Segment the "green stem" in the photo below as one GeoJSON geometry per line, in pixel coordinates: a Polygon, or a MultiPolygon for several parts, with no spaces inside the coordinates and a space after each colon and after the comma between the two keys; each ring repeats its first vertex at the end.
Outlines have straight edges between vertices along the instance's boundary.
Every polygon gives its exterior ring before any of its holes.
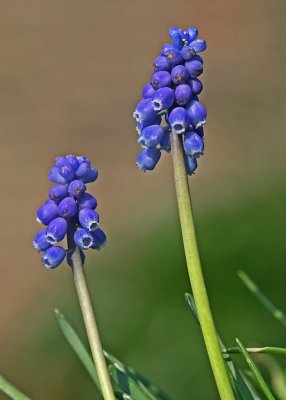
{"type": "Polygon", "coordinates": [[[187,265],[190,280],[195,301],[202,332],[210,362],[219,393],[222,400],[234,400],[233,392],[228,377],[218,340],[211,312],[206,289],[203,276],[193,219],[191,201],[183,151],[181,135],[171,133],[171,142],[174,171],[174,175],[177,198],[181,227],[187,265]]]}
{"type": "Polygon", "coordinates": [[[71,255],[72,260],[74,280],[77,293],[79,300],[82,313],[89,342],[93,358],[101,387],[103,398],[106,400],[115,400],[115,398],[108,370],[104,356],[97,326],[94,315],[88,290],[79,249],[76,247],[73,252],[72,257],[71,255]]]}
{"type": "MultiPolygon", "coordinates": [[[[261,353],[277,355],[286,355],[286,348],[275,347],[267,346],[268,347],[256,348],[246,348],[247,352],[250,353],[261,353]]],[[[223,353],[232,354],[241,354],[241,351],[239,347],[229,347],[231,348],[227,348],[222,351],[223,353]]]]}

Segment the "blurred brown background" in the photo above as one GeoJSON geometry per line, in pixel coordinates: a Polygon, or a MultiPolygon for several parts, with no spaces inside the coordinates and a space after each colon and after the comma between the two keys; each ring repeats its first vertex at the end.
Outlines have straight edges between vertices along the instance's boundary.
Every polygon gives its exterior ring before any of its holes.
{"type": "MultiPolygon", "coordinates": [[[[195,24],[208,45],[205,60],[203,101],[208,110],[208,124],[206,130],[206,151],[195,176],[190,179],[198,225],[212,212],[219,221],[232,217],[234,208],[243,217],[241,205],[255,199],[257,208],[264,197],[274,201],[259,214],[259,222],[266,232],[257,227],[255,219],[241,229],[241,241],[249,246],[250,268],[256,253],[251,253],[251,239],[259,233],[264,239],[265,256],[268,260],[259,271],[265,273],[265,282],[273,283],[271,291],[285,278],[285,259],[279,259],[280,273],[266,279],[268,268],[275,268],[270,259],[285,235],[285,210],[278,198],[285,200],[285,177],[286,71],[285,32],[286,3],[282,0],[244,0],[136,1],[0,0],[0,130],[1,144],[0,163],[2,195],[0,240],[1,244],[1,328],[0,357],[2,373],[36,399],[67,398],[91,398],[92,389],[84,394],[76,385],[79,367],[70,365],[76,362],[63,342],[53,320],[52,309],[61,305],[81,325],[81,320],[74,295],[70,271],[64,266],[53,272],[45,271],[40,264],[40,257],[32,250],[31,241],[38,227],[35,221],[35,210],[45,199],[49,184],[46,176],[55,156],[70,153],[88,155],[101,174],[92,190],[98,199],[102,224],[109,237],[109,247],[95,257],[88,274],[105,342],[118,356],[157,379],[176,398],[191,398],[181,387],[192,387],[192,373],[181,380],[180,364],[168,368],[167,353],[175,361],[175,354],[184,355],[184,348],[175,350],[174,343],[181,342],[179,335],[166,343],[166,348],[158,350],[167,327],[163,322],[156,327],[148,319],[151,309],[160,320],[160,310],[154,311],[154,305],[148,297],[156,287],[150,266],[150,281],[145,281],[147,272],[130,263],[129,253],[136,254],[132,263],[145,254],[166,233],[165,224],[169,219],[175,229],[168,230],[176,246],[180,263],[184,263],[177,224],[170,155],[164,155],[155,173],[142,174],[134,164],[139,149],[132,113],[142,88],[152,73],[152,63],[162,44],[168,42],[167,27],[174,25],[184,28],[195,24]],[[272,221],[273,225],[266,230],[262,220],[278,208],[282,211],[272,221]],[[67,391],[66,382],[71,382],[72,391],[67,391]],[[134,288],[129,292],[128,281],[134,288]],[[157,334],[150,333],[151,325],[157,334]]],[[[169,308],[168,321],[180,324],[179,309],[187,313],[181,297],[178,308],[169,308]]],[[[220,285],[222,304],[227,308],[228,283],[221,270],[218,274],[225,283],[220,285]]],[[[222,327],[231,332],[234,321],[218,316],[222,327]]],[[[211,295],[216,298],[217,282],[212,280],[206,267],[211,295]]],[[[176,296],[189,289],[185,271],[182,266],[183,281],[176,296]]],[[[209,390],[195,398],[215,398],[211,382],[209,390]]],[[[171,276],[177,276],[175,265],[167,285],[176,285],[171,276]]],[[[237,291],[241,289],[232,271],[232,283],[237,291]]],[[[222,236],[216,252],[227,243],[222,236]]],[[[218,303],[213,303],[218,315],[222,312],[218,303]]],[[[229,235],[236,227],[234,223],[225,234],[229,235]]],[[[209,368],[205,359],[199,369],[209,368]]],[[[196,346],[202,346],[198,333],[196,346]]],[[[152,251],[149,260],[152,265],[152,251]]],[[[239,304],[239,296],[234,301],[239,304]]]]}

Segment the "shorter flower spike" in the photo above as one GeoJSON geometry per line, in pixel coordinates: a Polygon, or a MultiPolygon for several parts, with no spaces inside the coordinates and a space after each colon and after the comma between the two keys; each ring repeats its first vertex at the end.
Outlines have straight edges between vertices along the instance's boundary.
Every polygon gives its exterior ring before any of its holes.
{"type": "MultiPolygon", "coordinates": [[[[90,194],[86,192],[86,184],[95,181],[98,175],[97,168],[91,168],[90,160],[87,157],[70,155],[56,158],[56,165],[50,170],[49,179],[58,184],[49,189],[49,197],[45,204],[40,207],[37,212],[37,220],[48,227],[35,234],[33,245],[38,252],[44,252],[42,259],[42,263],[49,269],[57,267],[63,260],[66,254],[68,260],[76,245],[83,249],[93,248],[99,250],[101,246],[100,238],[105,237],[104,233],[96,235],[97,240],[96,245],[93,233],[98,229],[99,221],[99,214],[93,210],[97,207],[97,199],[90,194]],[[63,240],[67,236],[68,242],[68,247],[67,251],[59,246],[53,246],[57,243],[63,240]]],[[[153,117],[160,123],[162,118],[156,114],[149,99],[149,107],[152,111],[153,117]]]]}
{"type": "Polygon", "coordinates": [[[43,229],[36,234],[34,238],[33,245],[37,252],[41,252],[46,250],[52,246],[47,240],[46,237],[46,229],[43,229]]]}
{"type": "Polygon", "coordinates": [[[99,224],[99,217],[98,213],[90,209],[86,208],[82,209],[81,209],[79,213],[79,220],[81,227],[90,230],[88,231],[93,231],[97,229],[99,224]]]}
{"type": "Polygon", "coordinates": [[[150,149],[146,149],[144,150],[138,155],[136,164],[137,164],[142,171],[153,170],[158,162],[161,156],[161,151],[156,148],[152,148],[150,149]]]}
{"type": "Polygon", "coordinates": [[[48,269],[53,269],[59,266],[65,258],[66,252],[63,247],[58,246],[54,246],[46,250],[43,255],[41,260],[43,265],[48,269]]]}
{"type": "MultiPolygon", "coordinates": [[[[171,148],[170,141],[170,132],[181,135],[185,144],[184,155],[195,158],[203,154],[204,143],[201,139],[204,134],[202,126],[206,123],[206,109],[200,102],[198,96],[203,91],[203,83],[197,78],[203,73],[203,59],[199,54],[207,48],[205,40],[198,38],[198,29],[192,26],[185,30],[175,27],[169,28],[169,33],[172,43],[164,44],[161,48],[160,54],[155,59],[153,65],[154,71],[149,84],[145,85],[142,92],[142,97],[133,115],[137,122],[136,130],[139,134],[138,143],[145,148],[138,156],[136,163],[142,171],[153,170],[160,159],[161,151],[169,152],[171,148]],[[163,128],[163,134],[159,127],[163,128]]],[[[186,160],[186,166],[189,174],[193,173],[197,165],[196,160],[186,160]]]]}

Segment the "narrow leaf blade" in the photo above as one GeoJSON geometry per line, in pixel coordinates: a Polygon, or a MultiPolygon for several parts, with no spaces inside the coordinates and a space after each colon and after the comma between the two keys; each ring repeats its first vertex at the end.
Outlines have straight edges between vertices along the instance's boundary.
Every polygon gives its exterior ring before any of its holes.
{"type": "Polygon", "coordinates": [[[260,372],[255,364],[244,346],[239,339],[236,339],[237,345],[239,346],[241,353],[244,357],[258,384],[260,388],[268,400],[275,400],[275,399],[267,385],[260,372]]]}
{"type": "Polygon", "coordinates": [[[74,329],[63,314],[57,309],[54,310],[56,319],[61,330],[64,336],[84,366],[100,393],[101,391],[100,386],[98,378],[94,364],[90,355],[81,341],[79,337],[74,329]]]}
{"type": "Polygon", "coordinates": [[[0,390],[12,399],[15,400],[29,400],[31,399],[24,394],[18,389],[9,382],[1,375],[0,376],[0,390]]]}
{"type": "Polygon", "coordinates": [[[286,315],[277,307],[268,298],[261,290],[257,285],[243,270],[237,272],[239,277],[247,288],[257,299],[273,316],[276,319],[285,327],[286,327],[286,315]]]}

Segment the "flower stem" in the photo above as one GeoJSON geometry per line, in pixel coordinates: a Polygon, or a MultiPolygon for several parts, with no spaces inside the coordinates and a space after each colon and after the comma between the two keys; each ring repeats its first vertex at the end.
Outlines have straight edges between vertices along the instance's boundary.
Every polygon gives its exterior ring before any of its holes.
{"type": "Polygon", "coordinates": [[[108,370],[103,351],[95,318],[84,273],[83,264],[79,248],[74,245],[72,232],[73,231],[71,226],[68,233],[68,245],[70,252],[72,248],[71,261],[73,271],[74,281],[82,313],[90,347],[95,365],[102,393],[104,400],[115,400],[115,398],[108,370]]]}
{"type": "Polygon", "coordinates": [[[207,351],[214,376],[219,393],[222,400],[234,400],[233,392],[229,380],[219,344],[213,319],[211,312],[203,275],[197,243],[192,211],[191,201],[189,188],[182,145],[182,139],[181,135],[171,133],[171,143],[173,160],[174,176],[179,213],[186,260],[190,280],[199,318],[200,323],[207,351]]]}

